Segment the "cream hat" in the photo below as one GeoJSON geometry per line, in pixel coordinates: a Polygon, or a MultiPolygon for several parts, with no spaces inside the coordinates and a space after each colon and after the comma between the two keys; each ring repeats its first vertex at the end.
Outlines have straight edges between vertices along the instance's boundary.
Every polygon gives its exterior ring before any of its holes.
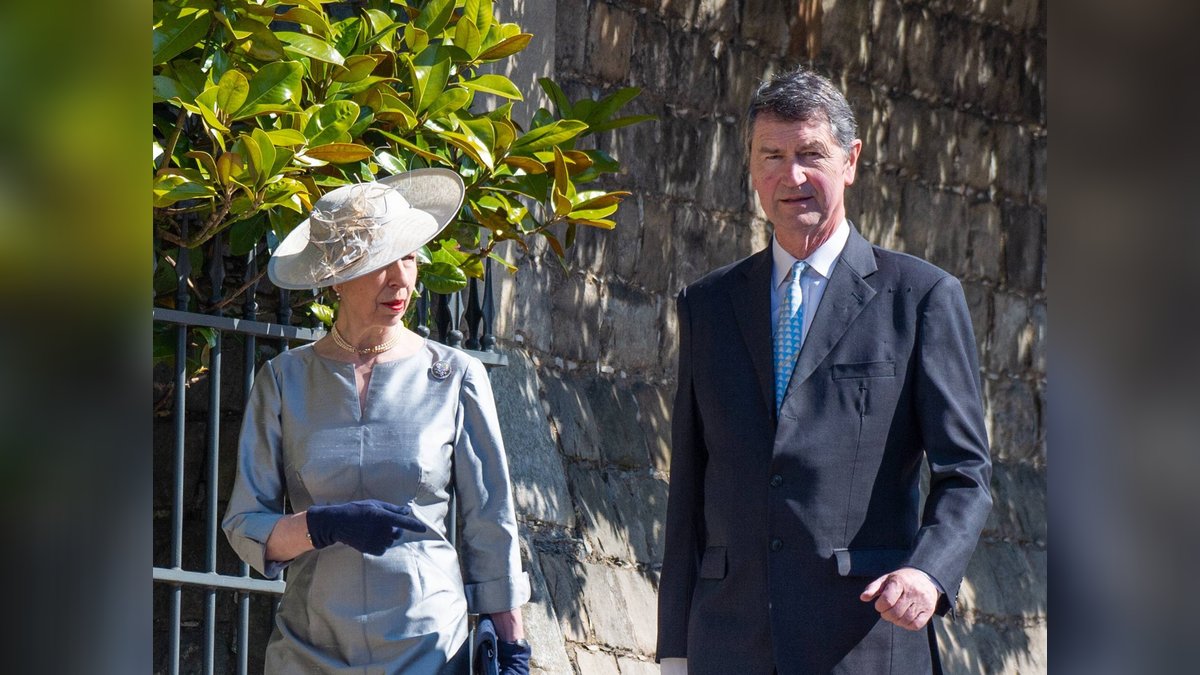
{"type": "Polygon", "coordinates": [[[344,282],[376,270],[406,256],[432,240],[458,213],[464,196],[464,183],[457,173],[447,169],[429,168],[410,171],[371,182],[342,186],[323,195],[316,203],[310,216],[287,235],[273,253],[268,265],[268,276],[277,287],[288,289],[313,289],[344,282]]]}

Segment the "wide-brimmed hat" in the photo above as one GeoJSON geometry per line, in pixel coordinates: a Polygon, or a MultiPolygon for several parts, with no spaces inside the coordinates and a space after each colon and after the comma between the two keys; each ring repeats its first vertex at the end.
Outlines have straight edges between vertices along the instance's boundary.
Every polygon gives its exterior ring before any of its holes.
{"type": "Polygon", "coordinates": [[[464,196],[464,183],[457,173],[448,169],[430,168],[415,170],[369,182],[338,187],[322,196],[316,203],[310,216],[287,235],[273,253],[268,266],[269,277],[276,286],[287,289],[313,289],[344,282],[384,267],[418,249],[430,241],[457,215],[464,196]]]}

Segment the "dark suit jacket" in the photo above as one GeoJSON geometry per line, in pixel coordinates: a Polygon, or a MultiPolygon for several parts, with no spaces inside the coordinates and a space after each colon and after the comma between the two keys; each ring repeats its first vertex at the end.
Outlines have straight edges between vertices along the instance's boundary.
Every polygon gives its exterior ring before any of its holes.
{"type": "Polygon", "coordinates": [[[911,256],[871,246],[853,227],[806,337],[778,419],[774,410],[770,300],[772,261],[770,248],[709,274],[678,295],[680,348],[664,563],[660,580],[658,658],[688,657],[689,674],[929,673],[931,669],[931,636],[892,626],[858,596],[872,579],[905,565],[924,570],[941,585],[951,606],[991,504],[990,467],[973,330],[960,284],[952,275],[911,256]],[[921,517],[919,481],[923,458],[931,469],[930,491],[921,517]]]}

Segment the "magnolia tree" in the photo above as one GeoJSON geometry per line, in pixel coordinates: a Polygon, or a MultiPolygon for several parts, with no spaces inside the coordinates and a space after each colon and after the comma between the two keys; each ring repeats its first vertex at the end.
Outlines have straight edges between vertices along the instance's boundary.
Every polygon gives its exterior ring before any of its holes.
{"type": "MultiPolygon", "coordinates": [[[[506,76],[480,71],[523,50],[534,36],[495,18],[491,0],[445,0],[333,3],[314,0],[171,0],[153,3],[154,172],[153,193],[157,306],[172,307],[177,296],[176,267],[185,257],[191,269],[200,269],[209,242],[220,234],[229,254],[244,255],[266,241],[267,251],[301,221],[320,195],[336,187],[425,166],[451,167],[465,179],[466,198],[458,217],[422,253],[421,281],[431,292],[450,293],[464,288],[469,277],[481,278],[487,257],[513,272],[516,263],[499,256],[494,247],[509,240],[526,253],[540,236],[561,262],[579,226],[609,229],[624,192],[584,189],[605,173],[619,171],[619,163],[581,138],[650,118],[618,114],[639,90],[627,87],[598,100],[568,101],[554,81],[540,80],[554,110],[539,109],[526,129],[512,119],[512,102],[524,95],[506,76]],[[509,101],[495,108],[480,104],[484,101],[509,101]]],[[[310,297],[317,317],[328,322],[332,312],[310,297]]],[[[214,294],[232,301],[239,291],[214,294]]],[[[199,288],[188,291],[205,307],[199,288]]]]}

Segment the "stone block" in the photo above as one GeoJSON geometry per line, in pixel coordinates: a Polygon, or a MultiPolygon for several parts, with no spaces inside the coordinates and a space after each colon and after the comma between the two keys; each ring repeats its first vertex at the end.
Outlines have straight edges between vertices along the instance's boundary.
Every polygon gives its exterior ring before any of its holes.
{"type": "Polygon", "coordinates": [[[621,516],[609,482],[615,480],[610,473],[592,466],[573,465],[568,468],[568,478],[582,522],[584,535],[592,549],[597,555],[607,558],[618,558],[624,560],[635,560],[637,556],[632,539],[641,539],[644,543],[644,535],[631,538],[631,527],[637,524],[628,522],[621,516]]]}
{"type": "Polygon", "coordinates": [[[1047,137],[1043,135],[1034,139],[1033,144],[1033,160],[1031,177],[1032,183],[1032,195],[1035,204],[1045,208],[1047,201],[1047,182],[1048,178],[1047,169],[1047,137]]]}
{"type": "Polygon", "coordinates": [[[744,132],[740,126],[744,122],[745,114],[754,93],[766,77],[769,69],[768,63],[757,51],[734,45],[727,50],[725,58],[719,59],[720,71],[717,78],[716,100],[712,101],[716,112],[728,116],[733,116],[739,124],[739,134],[744,132]]]}
{"type": "Polygon", "coordinates": [[[634,651],[644,655],[651,655],[655,653],[657,637],[657,592],[655,586],[638,570],[630,568],[611,568],[611,574],[631,630],[623,646],[628,646],[634,651]]]}
{"type": "Polygon", "coordinates": [[[1046,125],[1047,77],[1047,44],[1045,40],[1026,40],[1021,70],[1021,97],[1019,102],[1023,105],[1022,116],[1029,121],[1042,125],[1046,125]]]}
{"type": "Polygon", "coordinates": [[[1016,375],[1024,372],[1030,366],[1034,335],[1029,314],[1029,303],[1024,297],[1007,293],[997,292],[994,297],[994,313],[987,362],[988,367],[991,371],[1016,375]]]}
{"type": "MultiPolygon", "coordinates": [[[[553,291],[550,300],[552,316],[560,319],[551,323],[553,352],[573,361],[595,362],[599,357],[599,335],[604,308],[601,287],[596,281],[577,274],[572,274],[557,288],[553,291]],[[563,316],[575,317],[574,321],[562,321],[563,316]]],[[[534,299],[545,304],[545,297],[534,299]]]]}
{"type": "Polygon", "coordinates": [[[569,267],[572,273],[585,272],[595,276],[604,276],[615,255],[618,232],[583,226],[578,226],[574,246],[566,252],[569,267]]]}
{"type": "Polygon", "coordinates": [[[738,3],[727,0],[698,0],[696,7],[695,24],[699,31],[724,35],[732,33],[736,28],[738,3]]]}
{"type": "Polygon", "coordinates": [[[991,186],[997,175],[997,164],[991,122],[977,115],[961,113],[956,116],[958,124],[954,134],[958,140],[957,152],[955,156],[955,170],[952,175],[953,181],[977,190],[986,190],[991,186]]]}
{"type": "Polygon", "coordinates": [[[642,239],[645,226],[644,220],[643,193],[636,192],[629,197],[625,198],[614,215],[616,226],[613,231],[604,232],[604,235],[615,240],[614,244],[609,250],[615,250],[615,254],[608,256],[604,266],[620,280],[630,281],[635,278],[640,267],[642,239]]]}
{"type": "Polygon", "coordinates": [[[972,321],[972,326],[976,342],[979,347],[980,362],[985,362],[991,316],[992,289],[979,283],[968,280],[962,282],[964,293],[972,321]]]}
{"type": "Polygon", "coordinates": [[[671,278],[671,267],[669,263],[674,257],[675,208],[660,195],[649,193],[641,203],[643,211],[643,223],[639,259],[648,262],[638,266],[629,278],[651,292],[663,292],[669,290],[671,278]]]}
{"type": "Polygon", "coordinates": [[[591,6],[591,14],[589,20],[587,51],[588,55],[586,65],[590,71],[606,81],[612,83],[623,83],[628,75],[634,41],[635,23],[634,16],[626,11],[610,5],[606,2],[593,2],[591,6]]]}
{"type": "Polygon", "coordinates": [[[673,60],[671,30],[666,23],[643,18],[639,20],[639,39],[634,42],[629,75],[629,83],[634,86],[644,87],[641,96],[671,99],[671,85],[677,61],[673,60]]]}
{"type": "Polygon", "coordinates": [[[1001,675],[1019,675],[1023,673],[1048,673],[1047,648],[1047,629],[1045,623],[1037,623],[1029,627],[996,625],[980,622],[952,621],[935,620],[943,669],[947,675],[975,675],[982,673],[1001,675]]]}
{"type": "Polygon", "coordinates": [[[960,103],[970,103],[963,95],[964,85],[967,74],[964,69],[968,53],[972,47],[971,41],[974,27],[969,23],[952,14],[939,14],[933,20],[935,35],[932,41],[933,59],[931,66],[934,87],[929,93],[960,103]]]}
{"type": "Polygon", "coordinates": [[[659,675],[660,671],[660,666],[649,657],[645,660],[641,660],[626,656],[619,656],[617,660],[621,675],[659,675]]]}
{"type": "Polygon", "coordinates": [[[922,103],[910,98],[902,98],[893,101],[891,110],[887,119],[887,132],[881,147],[880,162],[900,167],[910,173],[916,173],[920,166],[917,154],[921,145],[928,141],[925,131],[927,111],[922,103]]]}
{"type": "Polygon", "coordinates": [[[1044,546],[1047,539],[1047,522],[1046,517],[1047,483],[1045,471],[1028,464],[1015,464],[998,462],[993,464],[991,485],[994,503],[984,529],[984,536],[995,539],[1000,538],[1016,541],[1031,541],[1040,546],[1044,546]]]}
{"type": "Polygon", "coordinates": [[[669,173],[659,154],[650,150],[664,146],[664,125],[672,118],[660,102],[639,96],[625,106],[620,114],[655,114],[659,119],[628,126],[602,135],[606,150],[622,164],[619,181],[622,186],[636,193],[659,193],[666,187],[669,173]]]}
{"type": "Polygon", "coordinates": [[[1045,302],[1034,302],[1031,309],[1031,320],[1033,332],[1032,363],[1032,369],[1035,374],[1044,376],[1046,372],[1046,343],[1047,307],[1045,302]]]}
{"type": "Polygon", "coordinates": [[[927,96],[937,94],[940,90],[938,61],[949,56],[942,51],[946,44],[945,36],[948,32],[942,22],[936,21],[928,10],[914,5],[906,5],[903,10],[905,31],[905,40],[897,45],[903,49],[903,62],[909,88],[927,96]]]}
{"type": "Polygon", "coordinates": [[[577,670],[580,675],[621,675],[614,655],[599,650],[591,651],[583,647],[575,649],[577,670]]]}
{"type": "Polygon", "coordinates": [[[1008,205],[1001,211],[1004,219],[1005,239],[1004,257],[1006,285],[1011,289],[1034,293],[1044,289],[1045,279],[1045,256],[1046,252],[1045,213],[1036,207],[1017,205],[1008,205]]]}
{"type": "Polygon", "coordinates": [[[636,399],[628,388],[620,387],[609,379],[593,378],[586,381],[585,390],[598,427],[602,458],[608,465],[625,468],[645,468],[650,464],[643,434],[636,423],[638,412],[636,399]]]}
{"type": "Polygon", "coordinates": [[[995,133],[998,171],[996,185],[1004,194],[1018,201],[1023,201],[1030,193],[1033,153],[1032,138],[1028,129],[1020,125],[1000,123],[995,126],[995,133]]]}
{"type": "Polygon", "coordinates": [[[956,158],[958,154],[958,140],[956,132],[957,113],[949,108],[929,107],[924,110],[924,117],[917,122],[921,125],[919,143],[911,149],[916,170],[921,177],[936,185],[949,185],[955,183],[956,165],[956,158]]]}
{"type": "Polygon", "coordinates": [[[582,71],[585,63],[588,28],[587,13],[588,0],[560,0],[556,5],[555,48],[555,59],[557,70],[572,72],[582,71]]]}
{"type": "Polygon", "coordinates": [[[517,349],[504,350],[510,361],[508,367],[492,369],[490,375],[509,463],[509,470],[513,484],[516,509],[519,515],[569,528],[574,526],[574,511],[567,486],[562,459],[552,437],[545,411],[539,397],[539,381],[532,362],[524,351],[517,349]]]}
{"type": "Polygon", "coordinates": [[[634,625],[616,575],[620,571],[611,566],[584,562],[582,566],[583,574],[583,600],[586,607],[594,633],[594,639],[598,644],[627,649],[631,651],[635,651],[634,625]]]}
{"type": "Polygon", "coordinates": [[[968,566],[967,574],[959,595],[958,609],[996,618],[1012,618],[1033,619],[1045,616],[1047,605],[1046,568],[1044,551],[1003,541],[981,541],[968,566]]]}
{"type": "Polygon", "coordinates": [[[495,329],[497,335],[504,338],[520,338],[525,346],[538,351],[547,352],[551,350],[553,318],[551,303],[547,302],[556,284],[561,285],[564,280],[562,272],[546,264],[539,258],[525,258],[521,260],[513,255],[510,250],[505,259],[521,261],[518,270],[513,276],[506,273],[498,274],[496,279],[499,283],[497,319],[495,329]]]}
{"type": "Polygon", "coordinates": [[[573,642],[582,643],[590,640],[591,626],[588,613],[584,603],[584,564],[568,555],[562,554],[542,553],[539,557],[540,567],[547,585],[547,591],[552,603],[558,623],[564,637],[573,642]]]}
{"type": "Polygon", "coordinates": [[[763,51],[776,54],[784,52],[789,43],[789,31],[795,19],[795,5],[781,0],[745,0],[741,4],[740,31],[743,39],[757,43],[763,51]]]}
{"type": "Polygon", "coordinates": [[[847,205],[848,214],[865,238],[875,244],[891,249],[897,248],[900,223],[899,213],[902,191],[897,177],[889,172],[881,172],[878,165],[868,166],[860,165],[855,182],[848,194],[847,205]]]}
{"type": "Polygon", "coordinates": [[[658,320],[660,298],[625,284],[611,283],[608,287],[609,292],[605,322],[601,332],[604,362],[618,369],[641,371],[651,369],[656,365],[659,352],[661,331],[658,320]]]}
{"type": "Polygon", "coordinates": [[[651,468],[658,471],[669,472],[670,458],[671,422],[674,388],[663,385],[653,385],[642,382],[636,382],[631,386],[638,405],[638,421],[644,435],[651,462],[651,468]]]}
{"type": "Polygon", "coordinates": [[[866,71],[871,48],[871,37],[870,32],[871,16],[869,3],[861,2],[824,3],[820,21],[820,30],[822,37],[820,48],[820,62],[827,63],[832,70],[858,75],[866,71]]]}
{"type": "Polygon", "coordinates": [[[531,581],[532,591],[531,601],[522,608],[522,615],[526,636],[532,648],[531,671],[546,673],[570,673],[571,669],[564,642],[564,636],[537,550],[527,536],[522,536],[521,543],[522,558],[531,581]]]}
{"type": "Polygon", "coordinates": [[[684,203],[677,205],[674,216],[674,228],[671,234],[671,242],[672,256],[664,262],[671,267],[669,289],[681,288],[695,281],[713,268],[707,263],[712,252],[708,250],[709,234],[705,229],[711,225],[707,216],[692,205],[684,203]]]}
{"type": "Polygon", "coordinates": [[[739,122],[717,122],[708,127],[712,134],[702,140],[702,155],[696,158],[705,168],[702,181],[703,187],[699,193],[699,202],[705,208],[723,211],[739,211],[744,209],[749,198],[747,186],[748,165],[739,122]]]}
{"type": "Polygon", "coordinates": [[[697,4],[696,0],[633,0],[635,3],[642,4],[652,8],[657,5],[659,13],[667,18],[681,20],[685,25],[693,22],[696,16],[697,4]]]}
{"type": "Polygon", "coordinates": [[[1036,457],[1039,443],[1044,434],[1041,412],[1033,386],[1026,381],[1005,377],[990,379],[985,382],[985,418],[994,458],[1001,461],[1027,461],[1036,457]]]}
{"type": "Polygon", "coordinates": [[[997,282],[1002,278],[1001,267],[1004,249],[1003,245],[1002,218],[1001,210],[992,202],[979,202],[969,206],[967,211],[969,224],[968,248],[970,252],[965,273],[971,277],[997,282]]]}
{"type": "Polygon", "coordinates": [[[967,265],[968,228],[966,214],[966,201],[963,196],[954,193],[931,189],[915,182],[909,182],[904,185],[903,192],[902,218],[900,228],[904,249],[958,276],[964,275],[967,265]]]}
{"type": "Polygon", "coordinates": [[[672,115],[661,120],[663,139],[663,146],[672,150],[657,157],[663,172],[663,191],[671,196],[686,200],[693,200],[698,193],[706,166],[703,160],[710,139],[713,133],[714,123],[708,120],[699,120],[694,118],[672,115]]]}
{"type": "Polygon", "coordinates": [[[541,375],[541,381],[547,404],[548,412],[557,431],[562,452],[566,457],[594,461],[600,461],[600,443],[597,436],[598,430],[592,410],[585,391],[577,380],[556,374],[543,371],[541,375]]]}
{"type": "Polygon", "coordinates": [[[869,66],[872,79],[889,88],[895,89],[904,87],[904,50],[907,28],[905,15],[901,0],[874,0],[871,10],[871,33],[873,37],[874,48],[870,55],[870,62],[869,66]],[[880,49],[878,45],[895,45],[895,49],[880,49]]]}
{"type": "Polygon", "coordinates": [[[663,332],[661,343],[662,347],[659,361],[663,369],[663,376],[672,382],[676,379],[678,356],[678,317],[673,297],[671,302],[663,302],[662,307],[662,315],[660,319],[663,332]]]}

